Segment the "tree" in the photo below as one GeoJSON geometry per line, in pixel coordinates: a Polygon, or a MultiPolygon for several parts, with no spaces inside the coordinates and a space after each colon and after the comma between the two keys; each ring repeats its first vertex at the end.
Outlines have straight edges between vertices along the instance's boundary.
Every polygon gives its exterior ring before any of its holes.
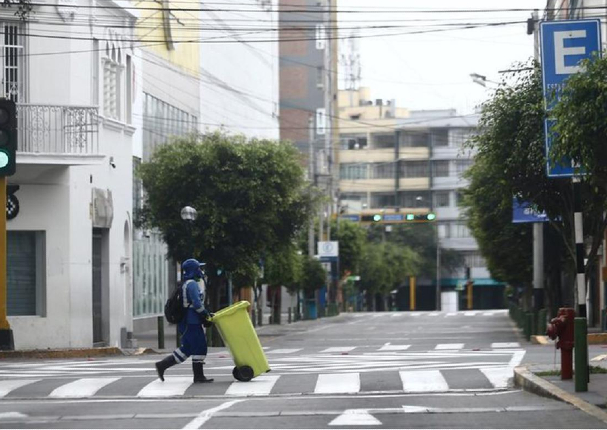
{"type": "Polygon", "coordinates": [[[597,262],[596,255],[604,237],[604,233],[607,226],[607,135],[607,66],[607,59],[596,56],[584,60],[581,66],[581,71],[569,77],[551,114],[556,121],[554,139],[550,155],[555,160],[569,158],[580,167],[584,174],[580,176],[581,182],[581,195],[584,218],[584,236],[589,239],[591,245],[585,268],[587,276],[597,262]]]}
{"type": "MultiPolygon", "coordinates": [[[[207,263],[211,284],[218,280],[216,274],[221,269],[222,276],[227,272],[238,275],[239,279],[251,279],[257,270],[260,257],[292,241],[296,234],[306,223],[312,207],[298,151],[291,144],[262,140],[248,141],[244,138],[217,133],[212,133],[180,139],[159,148],[148,162],[142,164],[139,171],[146,194],[146,201],[140,218],[141,224],[159,229],[169,249],[169,257],[180,261],[193,255],[207,263]],[[187,205],[197,208],[198,218],[190,226],[179,217],[180,209],[187,205]]],[[[214,288],[209,288],[211,296],[215,295],[212,307],[220,306],[214,288]]]]}
{"type": "Polygon", "coordinates": [[[332,225],[332,231],[334,235],[332,239],[339,241],[339,255],[340,277],[343,277],[347,272],[356,274],[362,255],[362,250],[366,241],[366,232],[359,224],[346,220],[339,220],[339,228],[335,221],[332,225]]]}
{"type": "MultiPolygon", "coordinates": [[[[573,304],[572,281],[575,270],[575,252],[570,239],[573,231],[571,186],[568,180],[548,177],[546,171],[544,128],[545,112],[541,81],[541,71],[535,62],[531,67],[516,67],[521,70],[502,82],[491,99],[483,105],[477,135],[466,145],[475,151],[475,164],[468,173],[472,183],[464,201],[468,211],[469,224],[488,262],[492,275],[499,279],[530,284],[530,262],[524,264],[527,258],[531,260],[527,244],[530,239],[528,231],[523,227],[510,226],[513,196],[517,196],[548,214],[551,227],[558,231],[567,252],[562,258],[569,279],[564,296],[565,303],[573,304]]],[[[555,285],[548,283],[549,289],[555,285]]]]}

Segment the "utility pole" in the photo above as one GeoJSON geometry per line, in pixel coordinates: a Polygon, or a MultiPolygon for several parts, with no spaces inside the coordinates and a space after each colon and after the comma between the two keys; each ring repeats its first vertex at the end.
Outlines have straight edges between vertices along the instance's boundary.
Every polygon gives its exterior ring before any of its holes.
{"type": "MultiPolygon", "coordinates": [[[[544,263],[543,238],[544,222],[537,222],[533,224],[533,308],[536,313],[544,307],[544,263]]],[[[534,10],[531,18],[532,22],[528,26],[528,33],[532,30],[534,37],[534,60],[540,62],[539,41],[539,17],[538,10],[534,10]]],[[[546,321],[539,321],[540,325],[546,323],[546,321]]]]}
{"type": "MultiPolygon", "coordinates": [[[[312,187],[315,183],[314,164],[314,138],[315,134],[314,125],[314,119],[312,115],[310,115],[308,120],[309,132],[308,145],[309,143],[309,150],[308,169],[310,185],[310,194],[312,194],[312,187]]],[[[308,253],[310,257],[314,257],[314,222],[312,217],[309,222],[308,235],[308,253]]]]}

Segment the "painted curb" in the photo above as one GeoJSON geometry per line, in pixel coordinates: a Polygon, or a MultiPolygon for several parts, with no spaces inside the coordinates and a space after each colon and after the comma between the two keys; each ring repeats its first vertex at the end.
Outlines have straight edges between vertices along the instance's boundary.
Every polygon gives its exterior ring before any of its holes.
{"type": "Polygon", "coordinates": [[[123,355],[123,351],[119,348],[115,347],[102,347],[98,348],[65,349],[32,350],[0,351],[0,359],[23,358],[82,358],[106,356],[123,355]]]}
{"type": "Polygon", "coordinates": [[[570,404],[607,424],[607,412],[594,405],[587,402],[574,395],[567,392],[544,379],[535,375],[529,370],[527,366],[519,366],[514,369],[514,379],[515,385],[535,394],[546,397],[555,399],[570,404]]]}
{"type": "Polygon", "coordinates": [[[588,340],[588,344],[596,345],[599,344],[607,344],[607,333],[591,333],[587,335],[588,340]]]}

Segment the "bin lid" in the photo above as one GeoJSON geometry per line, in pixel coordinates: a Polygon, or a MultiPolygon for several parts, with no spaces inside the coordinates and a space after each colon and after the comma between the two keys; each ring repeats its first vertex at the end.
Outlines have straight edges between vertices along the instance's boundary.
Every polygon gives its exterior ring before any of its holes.
{"type": "Polygon", "coordinates": [[[241,309],[245,309],[249,307],[250,303],[246,301],[240,301],[233,304],[216,312],[211,320],[212,321],[225,316],[231,315],[241,309]]]}

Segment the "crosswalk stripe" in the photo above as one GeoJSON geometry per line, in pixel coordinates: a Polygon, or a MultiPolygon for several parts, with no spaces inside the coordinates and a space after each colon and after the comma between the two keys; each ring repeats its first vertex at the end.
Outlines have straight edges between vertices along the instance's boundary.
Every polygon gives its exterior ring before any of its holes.
{"type": "Polygon", "coordinates": [[[447,382],[444,378],[439,370],[428,370],[426,371],[416,371],[412,372],[408,371],[401,371],[399,372],[403,386],[403,390],[406,392],[429,392],[448,391],[449,387],[447,382]]]}
{"type": "Polygon", "coordinates": [[[431,316],[439,316],[440,314],[440,312],[432,312],[428,315],[431,316]]]}
{"type": "Polygon", "coordinates": [[[30,384],[35,383],[40,381],[40,379],[30,379],[28,380],[8,380],[0,381],[0,398],[5,396],[12,391],[23,386],[30,384]]]}
{"type": "Polygon", "coordinates": [[[167,377],[164,382],[158,379],[148,384],[138,392],[137,397],[142,397],[147,398],[152,397],[160,397],[179,396],[184,394],[187,389],[193,382],[192,377],[167,377]]]}
{"type": "Polygon", "coordinates": [[[268,354],[288,354],[297,352],[302,350],[302,348],[297,348],[295,349],[281,349],[269,350],[265,352],[268,354]]]}
{"type": "Polygon", "coordinates": [[[57,388],[50,393],[49,397],[54,398],[82,398],[92,396],[98,391],[105,386],[121,378],[83,378],[63,385],[57,388]]]}
{"type": "Polygon", "coordinates": [[[502,343],[498,342],[497,343],[493,343],[491,344],[491,348],[519,348],[520,346],[521,345],[517,342],[506,342],[502,343]]]}
{"type": "Polygon", "coordinates": [[[457,314],[457,312],[449,312],[451,313],[447,313],[446,316],[447,317],[452,316],[456,316],[457,314]]]}
{"type": "Polygon", "coordinates": [[[513,377],[513,366],[504,366],[502,367],[490,368],[486,368],[480,369],[481,371],[487,378],[495,388],[507,388],[509,379],[513,377]]]}
{"type": "Polygon", "coordinates": [[[355,349],[357,347],[330,347],[320,352],[325,353],[344,352],[349,352],[355,349]]]}
{"type": "Polygon", "coordinates": [[[492,312],[487,312],[483,313],[483,316],[492,316],[495,314],[492,312]]]}
{"type": "Polygon", "coordinates": [[[473,311],[468,311],[470,312],[464,312],[464,315],[467,316],[476,316],[477,312],[473,311]]]}
{"type": "Polygon", "coordinates": [[[435,348],[435,350],[458,350],[463,349],[464,345],[463,343],[454,343],[450,344],[437,344],[435,348]]]}
{"type": "Polygon", "coordinates": [[[380,351],[394,351],[407,350],[412,345],[392,345],[389,343],[384,344],[379,350],[380,351]]]}
{"type": "Polygon", "coordinates": [[[360,377],[359,373],[335,373],[333,374],[322,374],[318,375],[317,381],[314,392],[318,394],[333,394],[356,393],[360,391],[360,377]]]}
{"type": "Polygon", "coordinates": [[[238,381],[231,384],[225,394],[235,396],[260,396],[269,395],[272,389],[281,375],[262,375],[255,378],[248,382],[242,382],[238,381]]]}

